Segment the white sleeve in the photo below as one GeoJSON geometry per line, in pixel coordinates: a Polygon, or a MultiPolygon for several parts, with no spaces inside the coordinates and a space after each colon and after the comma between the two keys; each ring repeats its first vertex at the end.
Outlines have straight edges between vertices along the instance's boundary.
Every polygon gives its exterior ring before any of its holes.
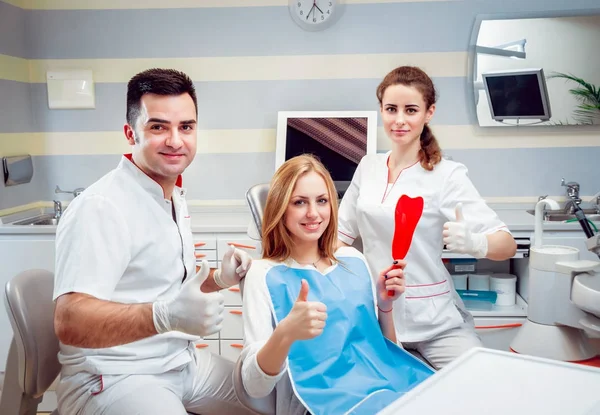
{"type": "Polygon", "coordinates": [[[56,240],[55,275],[53,299],[70,292],[84,293],[103,300],[110,300],[115,288],[127,267],[130,260],[131,239],[126,222],[114,204],[102,195],[83,195],[71,209],[66,210],[57,229],[56,240]]]}
{"type": "Polygon", "coordinates": [[[342,199],[338,212],[338,238],[345,243],[351,246],[359,235],[359,232],[357,222],[357,212],[356,210],[357,202],[360,192],[361,176],[362,166],[365,159],[363,156],[363,158],[357,167],[350,184],[342,199]]]}
{"type": "Polygon", "coordinates": [[[279,373],[273,376],[267,374],[259,367],[256,356],[273,333],[273,323],[270,304],[271,303],[266,282],[266,272],[270,267],[263,261],[254,261],[244,280],[243,307],[244,347],[241,357],[243,361],[242,370],[242,379],[245,390],[251,397],[258,398],[266,396],[273,390],[276,384],[286,372],[287,366],[287,359],[279,373]]]}
{"type": "Polygon", "coordinates": [[[443,215],[450,221],[454,221],[456,217],[455,209],[458,202],[462,202],[464,219],[472,232],[477,233],[491,234],[501,230],[510,233],[507,226],[500,219],[494,210],[491,209],[480,195],[468,176],[468,169],[463,165],[458,163],[456,167],[451,171],[444,184],[441,192],[440,209],[443,215]]]}

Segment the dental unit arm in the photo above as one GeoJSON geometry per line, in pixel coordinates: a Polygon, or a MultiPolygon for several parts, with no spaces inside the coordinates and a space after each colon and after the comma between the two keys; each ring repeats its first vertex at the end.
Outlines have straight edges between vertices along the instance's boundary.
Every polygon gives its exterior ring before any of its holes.
{"type": "MultiPolygon", "coordinates": [[[[579,260],[579,249],[570,246],[550,245],[543,245],[542,219],[544,203],[552,209],[556,209],[557,203],[550,199],[543,199],[535,207],[535,237],[534,244],[530,250],[529,269],[529,295],[527,320],[520,329],[511,345],[511,349],[518,353],[558,360],[575,362],[593,359],[598,353],[591,344],[586,331],[600,333],[600,261],[579,260]]],[[[600,256],[600,234],[587,238],[586,245],[588,250],[600,256]]]]}

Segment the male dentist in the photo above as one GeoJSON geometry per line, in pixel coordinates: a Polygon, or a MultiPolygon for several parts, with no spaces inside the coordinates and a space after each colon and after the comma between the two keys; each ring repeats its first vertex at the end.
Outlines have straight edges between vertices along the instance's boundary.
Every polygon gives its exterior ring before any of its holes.
{"type": "Polygon", "coordinates": [[[55,330],[60,342],[61,380],[57,389],[59,411],[64,414],[92,415],[153,414],[219,413],[232,414],[251,413],[242,407],[235,396],[232,381],[233,363],[194,346],[193,341],[219,331],[222,323],[224,297],[217,291],[238,283],[251,264],[249,255],[233,247],[224,255],[220,269],[211,271],[205,261],[197,274],[190,222],[181,176],[196,154],[197,116],[197,99],[192,81],[184,73],[166,69],[150,69],[134,76],[127,85],[127,121],[123,130],[133,152],[124,156],[117,167],[89,187],[69,205],[59,224],[56,237],[55,330]]]}

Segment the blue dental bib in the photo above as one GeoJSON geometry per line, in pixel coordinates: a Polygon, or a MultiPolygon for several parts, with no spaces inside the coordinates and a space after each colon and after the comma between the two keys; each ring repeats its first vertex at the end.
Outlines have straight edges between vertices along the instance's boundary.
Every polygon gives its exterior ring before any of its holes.
{"type": "Polygon", "coordinates": [[[375,309],[371,278],[365,263],[358,257],[344,257],[324,275],[313,269],[301,269],[280,265],[275,266],[268,271],[266,281],[272,303],[276,325],[285,318],[291,310],[299,294],[302,278],[309,283],[308,301],[320,301],[326,305],[328,316],[323,334],[313,339],[297,341],[292,345],[288,358],[288,371],[295,394],[307,409],[314,415],[359,414],[375,414],[434,373],[432,369],[403,349],[385,338],[381,331],[375,309]]]}

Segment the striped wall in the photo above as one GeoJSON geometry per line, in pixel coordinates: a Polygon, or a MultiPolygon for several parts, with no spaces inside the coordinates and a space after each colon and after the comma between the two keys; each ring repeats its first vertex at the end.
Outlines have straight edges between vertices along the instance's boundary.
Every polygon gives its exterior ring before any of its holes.
{"type": "MultiPolygon", "coordinates": [[[[469,167],[473,180],[483,195],[490,198],[536,197],[541,194],[561,194],[560,177],[580,182],[584,196],[600,191],[600,173],[591,169],[600,159],[600,135],[597,129],[569,127],[501,130],[476,128],[467,88],[469,43],[476,16],[483,14],[547,12],[559,14],[600,13],[599,0],[474,0],[430,1],[346,0],[343,15],[336,25],[322,32],[304,32],[290,20],[286,0],[139,0],[126,2],[115,0],[0,0],[0,156],[28,153],[34,156],[35,177],[31,184],[8,188],[0,186],[0,209],[40,200],[52,200],[55,184],[68,188],[87,186],[116,164],[128,147],[121,133],[125,112],[126,80],[147,67],[173,67],[183,70],[193,78],[198,91],[200,132],[197,157],[184,176],[192,199],[200,201],[239,201],[252,183],[268,181],[273,172],[277,110],[373,110],[378,108],[374,92],[379,81],[391,68],[403,64],[419,65],[433,77],[440,96],[433,127],[446,153],[469,167]],[[46,69],[93,69],[97,107],[92,110],[48,110],[45,80],[46,69]]],[[[380,130],[377,150],[385,151],[390,145],[380,130]]]]}

